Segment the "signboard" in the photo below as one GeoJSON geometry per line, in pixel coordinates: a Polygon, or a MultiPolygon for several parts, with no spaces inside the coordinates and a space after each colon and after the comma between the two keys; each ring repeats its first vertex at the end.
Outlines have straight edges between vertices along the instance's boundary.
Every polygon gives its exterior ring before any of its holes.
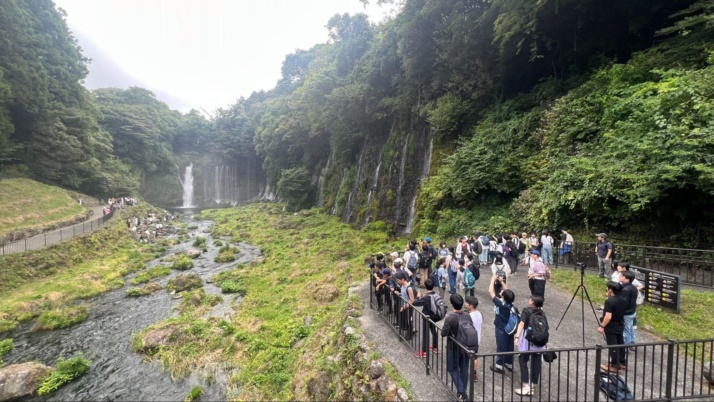
{"type": "Polygon", "coordinates": [[[680,312],[681,292],[681,279],[679,275],[670,274],[644,268],[631,266],[631,270],[635,275],[636,279],[644,284],[644,291],[645,301],[656,305],[662,307],[675,310],[677,314],[680,312]]]}

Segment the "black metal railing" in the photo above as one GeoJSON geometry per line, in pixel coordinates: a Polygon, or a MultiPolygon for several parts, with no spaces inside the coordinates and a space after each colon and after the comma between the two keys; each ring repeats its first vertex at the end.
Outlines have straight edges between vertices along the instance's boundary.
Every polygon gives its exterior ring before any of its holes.
{"type": "Polygon", "coordinates": [[[64,240],[90,232],[102,226],[105,222],[113,217],[115,209],[112,209],[109,213],[98,218],[87,221],[68,227],[49,232],[19,240],[0,244],[0,256],[15,253],[19,253],[52,245],[60,242],[64,240]]]}
{"type": "MultiPolygon", "coordinates": [[[[615,260],[626,261],[632,265],[680,276],[683,283],[693,286],[714,287],[714,250],[704,250],[647,246],[620,244],[614,244],[615,252],[615,260]]],[[[555,265],[571,265],[577,262],[587,263],[589,270],[598,270],[598,261],[595,251],[595,242],[573,242],[571,251],[563,255],[559,252],[561,245],[559,241],[553,249],[555,265]]]]}
{"type": "MultiPolygon", "coordinates": [[[[640,401],[662,401],[702,399],[714,400],[714,390],[705,376],[713,357],[714,339],[683,341],[672,341],[613,346],[601,346],[549,349],[557,358],[549,364],[542,359],[543,351],[495,353],[473,353],[451,338],[452,346],[468,359],[468,372],[465,392],[468,401],[554,401],[604,401],[609,399],[600,389],[600,376],[607,371],[610,357],[622,353],[626,358],[626,368],[617,372],[626,383],[634,399],[640,401]],[[534,394],[530,396],[521,396],[515,392],[522,386],[521,367],[526,367],[530,370],[536,369],[535,364],[541,367],[538,384],[530,383],[534,394]],[[495,365],[497,359],[507,357],[513,360],[513,369],[502,374],[495,373],[487,368],[495,365]]],[[[418,360],[424,365],[426,376],[435,376],[453,398],[457,400],[457,386],[447,367],[447,340],[442,337],[441,327],[432,321],[417,308],[403,301],[398,294],[386,292],[375,292],[375,286],[370,286],[370,308],[377,311],[384,322],[390,326],[402,342],[416,353],[423,350],[425,357],[418,360]],[[406,305],[405,312],[399,312],[406,305]]]]}

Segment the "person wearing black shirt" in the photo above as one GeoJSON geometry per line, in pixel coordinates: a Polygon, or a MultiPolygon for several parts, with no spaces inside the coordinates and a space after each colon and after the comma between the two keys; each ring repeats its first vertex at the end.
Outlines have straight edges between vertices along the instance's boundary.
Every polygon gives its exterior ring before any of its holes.
{"type": "MultiPolygon", "coordinates": [[[[434,353],[438,353],[438,339],[435,324],[429,320],[422,318],[422,343],[421,350],[415,354],[417,357],[424,358],[426,357],[426,349],[429,344],[428,341],[428,333],[431,332],[433,342],[429,349],[434,353]]],[[[432,299],[435,295],[434,289],[434,285],[430,278],[425,281],[425,286],[427,290],[425,296],[418,292],[417,296],[418,298],[414,301],[413,306],[418,307],[423,307],[422,312],[431,319],[434,313],[431,309],[431,303],[432,299]]]]}
{"type": "MultiPolygon", "coordinates": [[[[598,329],[598,333],[604,333],[606,338],[607,345],[624,345],[623,331],[624,329],[624,317],[628,302],[620,295],[621,291],[621,287],[619,283],[610,280],[607,284],[607,294],[608,298],[604,305],[602,321],[598,329]]],[[[626,370],[626,357],[624,348],[610,348],[609,355],[609,364],[602,364],[600,369],[616,373],[621,370],[626,370]]]]}
{"type": "Polygon", "coordinates": [[[453,343],[452,338],[456,338],[459,330],[459,315],[464,315],[469,322],[473,321],[468,313],[461,310],[464,303],[462,296],[458,294],[452,294],[450,297],[450,302],[454,310],[453,313],[448,314],[445,318],[442,329],[442,337],[447,337],[447,370],[451,375],[452,379],[457,391],[459,401],[465,401],[467,397],[466,392],[468,381],[469,357],[462,349],[453,343]]]}
{"type": "MultiPolygon", "coordinates": [[[[510,317],[512,305],[515,299],[515,295],[513,291],[507,288],[505,282],[499,277],[493,274],[489,288],[489,294],[495,307],[496,314],[494,320],[496,344],[497,346],[496,353],[507,352],[513,352],[514,348],[514,334],[506,334],[505,327],[510,317]],[[501,283],[502,287],[500,294],[495,294],[495,282],[501,283]]],[[[513,354],[507,355],[500,355],[496,357],[495,365],[488,367],[493,371],[499,374],[504,374],[504,368],[509,371],[513,371],[513,354]]]]}
{"type": "Polygon", "coordinates": [[[627,300],[627,307],[624,314],[624,327],[623,336],[625,344],[635,344],[635,339],[634,322],[636,315],[637,300],[638,294],[638,289],[634,286],[635,274],[627,269],[626,271],[622,272],[619,278],[620,283],[622,286],[621,296],[627,300]]]}

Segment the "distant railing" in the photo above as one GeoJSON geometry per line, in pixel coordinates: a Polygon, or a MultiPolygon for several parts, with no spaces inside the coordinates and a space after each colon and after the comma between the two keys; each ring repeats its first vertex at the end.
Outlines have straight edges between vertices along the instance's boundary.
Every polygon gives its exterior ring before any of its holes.
{"type": "Polygon", "coordinates": [[[55,244],[70,238],[81,235],[85,233],[90,232],[102,226],[107,220],[111,219],[114,214],[114,208],[108,214],[98,218],[71,226],[42,234],[19,240],[0,244],[0,256],[16,253],[24,252],[30,250],[37,249],[55,244]]]}
{"type": "MultiPolygon", "coordinates": [[[[626,261],[631,265],[673,274],[680,276],[683,283],[693,286],[714,287],[714,250],[707,250],[631,245],[613,243],[615,250],[615,260],[626,261]]],[[[560,265],[571,265],[577,262],[585,262],[590,270],[597,270],[598,262],[595,252],[595,242],[573,242],[571,253],[559,255],[559,241],[554,250],[554,260],[556,267],[560,265]]]]}
{"type": "MultiPolygon", "coordinates": [[[[608,353],[615,351],[627,354],[627,369],[618,373],[624,379],[635,400],[662,401],[703,399],[712,400],[714,392],[706,377],[713,357],[714,339],[683,341],[673,341],[614,346],[601,346],[549,349],[557,358],[549,364],[542,360],[542,352],[475,353],[466,349],[452,338],[453,346],[468,358],[468,372],[465,392],[467,401],[607,401],[607,396],[600,390],[601,366],[608,363],[608,353]],[[521,387],[519,356],[532,355],[527,364],[532,371],[534,362],[540,365],[541,373],[533,395],[529,397],[518,395],[515,391],[521,387]],[[510,357],[513,361],[513,370],[500,375],[488,369],[500,358],[510,357]],[[474,362],[478,362],[478,370],[474,366],[474,362]]],[[[404,344],[416,352],[424,350],[427,356],[418,360],[424,365],[425,376],[435,376],[456,401],[458,389],[448,370],[446,340],[441,337],[441,328],[418,309],[410,305],[405,313],[398,313],[404,302],[399,295],[386,292],[377,293],[374,286],[370,285],[370,308],[377,311],[382,320],[390,327],[404,344]],[[430,346],[436,345],[438,353],[433,352],[430,346]]]]}

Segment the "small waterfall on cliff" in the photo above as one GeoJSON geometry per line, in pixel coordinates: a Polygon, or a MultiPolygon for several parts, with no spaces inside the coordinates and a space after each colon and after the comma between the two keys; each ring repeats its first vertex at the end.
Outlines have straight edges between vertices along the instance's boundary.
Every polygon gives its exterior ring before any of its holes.
{"type": "MultiPolygon", "coordinates": [[[[424,182],[429,176],[431,162],[433,150],[434,134],[433,130],[430,136],[429,145],[427,150],[424,156],[421,175],[420,180],[420,184],[424,182]]],[[[415,216],[416,212],[415,205],[416,207],[416,200],[418,191],[415,191],[415,193],[411,203],[407,224],[405,229],[405,233],[411,233],[414,225],[415,216]]]]}
{"type": "Polygon", "coordinates": [[[321,171],[319,177],[317,181],[317,206],[319,207],[323,205],[324,199],[324,194],[323,196],[324,188],[324,184],[327,172],[329,170],[332,158],[330,154],[326,163],[326,164],[321,171]]]}
{"type": "Polygon", "coordinates": [[[184,179],[182,183],[183,187],[183,207],[194,207],[193,194],[194,196],[193,179],[193,163],[191,163],[186,167],[184,175],[184,179]]]}
{"type": "Polygon", "coordinates": [[[402,190],[404,186],[405,182],[405,169],[407,157],[409,140],[410,140],[411,132],[409,132],[406,137],[402,151],[401,158],[401,162],[399,172],[399,178],[397,192],[397,209],[396,218],[398,222],[401,220],[402,212],[402,190]]]}

